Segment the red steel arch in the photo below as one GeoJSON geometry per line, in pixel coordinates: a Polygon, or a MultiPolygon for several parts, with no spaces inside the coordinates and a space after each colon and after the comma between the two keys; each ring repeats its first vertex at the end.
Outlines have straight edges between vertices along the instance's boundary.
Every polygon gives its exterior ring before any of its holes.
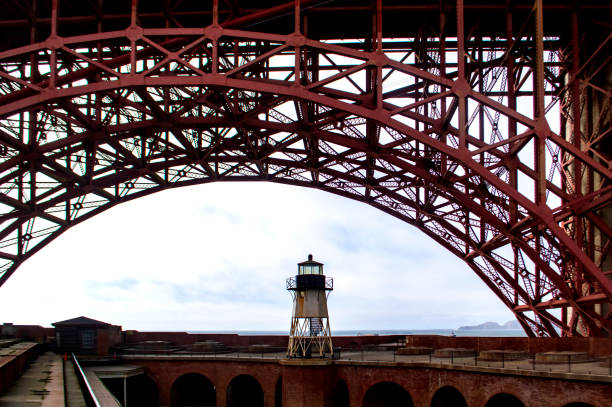
{"type": "Polygon", "coordinates": [[[7,16],[0,18],[0,31],[30,28],[29,43],[0,42],[0,260],[0,285],[22,262],[73,225],[122,202],[172,187],[218,181],[262,180],[317,188],[370,204],[413,225],[462,259],[515,314],[528,335],[608,335],[612,332],[610,262],[611,161],[607,149],[610,138],[610,90],[599,83],[610,39],[593,28],[588,37],[600,40],[586,59],[580,56],[578,28],[611,8],[595,2],[546,7],[541,0],[520,2],[494,1],[484,9],[475,1],[425,1],[404,6],[400,1],[329,2],[298,0],[289,3],[263,2],[260,9],[245,10],[240,0],[205,4],[184,0],[145,2],[100,1],[71,8],[71,0],[32,1],[23,7],[9,6],[7,16]],[[361,33],[333,17],[344,16],[366,24],[361,33]],[[420,21],[419,30],[403,27],[394,14],[420,21]],[[543,22],[556,21],[544,36],[543,22]],[[431,15],[439,28],[431,30],[431,15]]]}

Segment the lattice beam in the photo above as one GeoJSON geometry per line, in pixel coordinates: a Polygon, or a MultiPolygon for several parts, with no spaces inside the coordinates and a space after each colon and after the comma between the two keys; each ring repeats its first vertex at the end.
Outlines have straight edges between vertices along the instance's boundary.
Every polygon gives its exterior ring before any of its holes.
{"type": "Polygon", "coordinates": [[[316,188],[370,204],[414,226],[462,259],[515,314],[528,335],[609,335],[612,331],[610,304],[612,297],[612,266],[611,245],[612,161],[610,157],[610,90],[603,79],[610,65],[611,36],[588,21],[610,15],[610,4],[569,2],[549,8],[546,1],[495,1],[485,10],[467,0],[404,5],[381,1],[337,5],[310,1],[268,4],[245,12],[240,2],[202,4],[168,1],[164,12],[137,2],[107,17],[103,1],[67,9],[65,1],[33,1],[9,5],[7,15],[0,18],[0,29],[29,27],[29,43],[0,42],[0,275],[0,285],[28,258],[70,227],[120,203],[169,188],[217,181],[261,180],[316,188]],[[367,15],[365,34],[341,36],[341,31],[318,24],[337,15],[341,10],[360,24],[367,15]],[[80,13],[91,23],[79,33],[73,17],[80,13]],[[413,19],[423,17],[410,28],[398,23],[395,14],[413,19]],[[579,45],[581,30],[595,46],[583,51],[579,45]]]}

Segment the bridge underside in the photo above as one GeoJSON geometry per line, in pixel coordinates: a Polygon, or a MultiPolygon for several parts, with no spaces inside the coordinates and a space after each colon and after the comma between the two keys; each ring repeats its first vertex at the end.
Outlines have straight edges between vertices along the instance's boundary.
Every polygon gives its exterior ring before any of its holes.
{"type": "Polygon", "coordinates": [[[461,1],[314,1],[276,2],[168,0],[163,1],[91,0],[10,0],[4,3],[0,28],[0,285],[7,280],[20,264],[68,228],[122,202],[172,187],[219,181],[258,180],[312,187],[362,201],[413,225],[466,262],[515,315],[529,336],[587,335],[598,336],[612,334],[612,261],[611,250],[612,188],[610,110],[611,69],[610,4],[598,1],[461,1]]]}

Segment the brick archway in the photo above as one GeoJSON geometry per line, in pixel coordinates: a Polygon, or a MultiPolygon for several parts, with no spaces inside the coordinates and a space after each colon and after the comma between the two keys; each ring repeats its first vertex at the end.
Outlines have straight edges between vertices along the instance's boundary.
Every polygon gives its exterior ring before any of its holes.
{"type": "Polygon", "coordinates": [[[204,375],[199,373],[185,373],[175,379],[171,386],[170,394],[171,396],[171,407],[195,406],[208,407],[216,407],[216,388],[210,379],[204,375]]]}
{"type": "Polygon", "coordinates": [[[264,392],[262,386],[256,378],[247,374],[242,374],[233,378],[229,383],[226,390],[227,407],[264,407],[264,392]]]}
{"type": "Polygon", "coordinates": [[[434,394],[431,402],[430,407],[468,407],[465,399],[461,392],[453,386],[445,385],[438,389],[434,394]]]}
{"type": "Polygon", "coordinates": [[[497,393],[489,399],[485,405],[485,407],[525,407],[525,404],[516,396],[512,394],[508,393],[497,393]]]}
{"type": "Polygon", "coordinates": [[[398,384],[393,382],[378,382],[369,388],[366,392],[363,399],[363,407],[411,407],[414,405],[409,392],[405,388],[398,384]]]}

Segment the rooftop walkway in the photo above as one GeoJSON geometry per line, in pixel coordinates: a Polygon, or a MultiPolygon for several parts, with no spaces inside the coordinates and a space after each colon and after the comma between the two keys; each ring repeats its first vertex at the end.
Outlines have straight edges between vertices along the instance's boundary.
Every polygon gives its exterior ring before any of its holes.
{"type": "Polygon", "coordinates": [[[67,361],[64,366],[65,368],[65,375],[66,381],[65,392],[66,390],[65,396],[67,399],[67,407],[85,407],[86,405],[83,395],[81,391],[76,372],[71,362],[67,361]]]}
{"type": "MultiPolygon", "coordinates": [[[[62,358],[58,355],[51,353],[45,353],[32,362],[30,365],[10,388],[7,392],[0,397],[0,407],[57,407],[64,406],[64,383],[62,369],[62,358]]],[[[84,406],[84,402],[82,405],[74,405],[79,407],[84,406]]]]}
{"type": "MultiPolygon", "coordinates": [[[[76,373],[71,362],[64,363],[61,355],[50,352],[46,352],[33,360],[16,379],[5,392],[0,395],[0,407],[86,407],[85,401],[81,392],[76,373]]],[[[13,362],[15,358],[33,349],[37,344],[33,342],[22,342],[14,341],[1,341],[0,346],[0,365],[13,362]]]]}
{"type": "MultiPolygon", "coordinates": [[[[70,359],[64,363],[62,355],[47,352],[35,358],[5,393],[0,395],[0,407],[87,407],[78,379],[78,373],[70,359]]],[[[119,403],[102,382],[99,377],[127,377],[143,373],[143,369],[136,366],[105,366],[103,367],[87,368],[83,369],[89,385],[97,400],[100,407],[121,407],[121,403],[119,403]]],[[[25,351],[36,345],[35,343],[23,342],[11,342],[3,341],[0,345],[0,364],[25,351]]]]}

